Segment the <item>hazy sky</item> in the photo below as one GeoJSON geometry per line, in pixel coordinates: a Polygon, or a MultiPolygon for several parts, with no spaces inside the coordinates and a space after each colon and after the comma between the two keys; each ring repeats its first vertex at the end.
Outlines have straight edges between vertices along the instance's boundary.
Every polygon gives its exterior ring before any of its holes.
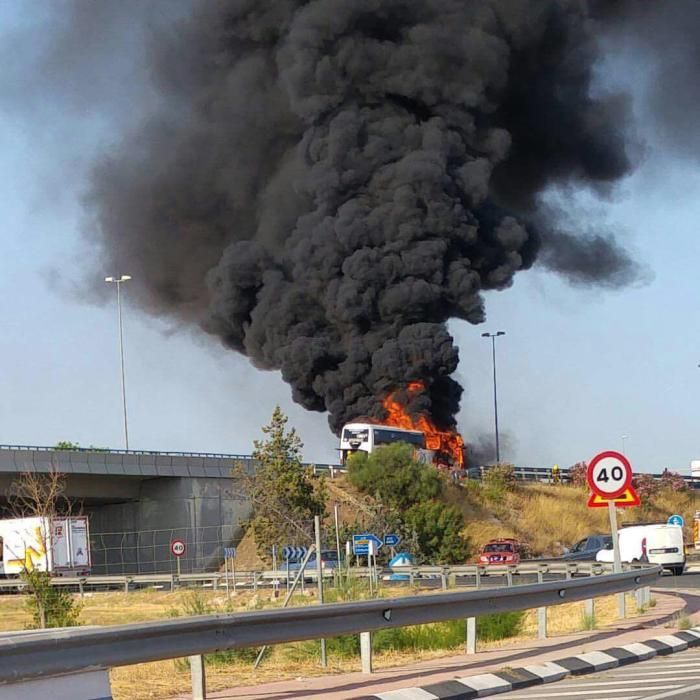
{"type": "MultiPolygon", "coordinates": [[[[574,289],[552,274],[537,270],[519,274],[512,289],[487,295],[487,324],[476,327],[461,322],[450,324],[462,353],[458,376],[466,387],[459,424],[467,441],[494,430],[490,342],[480,337],[485,330],[507,332],[498,342],[499,413],[505,457],[521,465],[569,465],[605,449],[621,449],[624,434],[627,452],[638,471],[658,471],[666,466],[686,472],[690,460],[700,456],[696,425],[700,412],[700,363],[698,318],[700,244],[695,230],[700,212],[700,175],[694,162],[669,156],[640,116],[639,128],[648,146],[644,162],[608,199],[595,199],[586,193],[568,194],[575,217],[601,217],[646,270],[645,281],[621,291],[574,289]]],[[[99,308],[66,291],[66,280],[88,274],[97,278],[130,271],[101,269],[80,252],[84,234],[80,201],[86,165],[96,147],[109,143],[108,122],[38,100],[27,109],[0,108],[0,236],[0,311],[2,315],[0,443],[50,446],[61,439],[112,447],[123,447],[116,306],[114,295],[99,308]]],[[[256,371],[245,358],[224,350],[212,339],[146,316],[130,307],[127,283],[124,308],[129,426],[132,448],[247,453],[278,402],[305,441],[305,455],[309,460],[334,461],[337,440],[328,430],[325,415],[306,412],[291,402],[290,391],[277,374],[256,371]]],[[[37,19],[28,9],[41,4],[4,1],[0,6],[0,33],[37,19]]],[[[637,95],[641,78],[618,67],[606,68],[605,80],[626,82],[637,95]]]]}

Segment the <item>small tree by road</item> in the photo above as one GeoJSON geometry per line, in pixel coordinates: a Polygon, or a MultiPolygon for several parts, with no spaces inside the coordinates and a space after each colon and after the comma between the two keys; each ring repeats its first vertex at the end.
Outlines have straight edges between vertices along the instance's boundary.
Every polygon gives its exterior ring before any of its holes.
{"type": "Polygon", "coordinates": [[[272,545],[281,546],[292,544],[307,545],[313,542],[313,520],[315,515],[325,516],[326,494],[323,479],[316,476],[302,464],[302,443],[294,428],[287,429],[288,419],[278,406],[274,410],[270,424],[262,428],[265,438],[254,442],[252,457],[255,465],[253,474],[247,474],[239,467],[234,472],[252,503],[253,515],[249,523],[255,537],[259,555],[269,562],[272,545]]]}
{"type": "Polygon", "coordinates": [[[37,535],[39,542],[39,555],[43,560],[43,564],[24,551],[12,553],[14,557],[22,562],[21,577],[25,583],[28,596],[26,606],[33,620],[28,627],[39,628],[65,627],[78,625],[81,607],[67,590],[51,585],[50,560],[49,556],[51,523],[60,513],[64,515],[70,514],[71,502],[65,497],[65,476],[56,471],[40,474],[33,472],[22,473],[9,489],[8,500],[11,513],[16,518],[34,517],[40,519],[37,535]]]}

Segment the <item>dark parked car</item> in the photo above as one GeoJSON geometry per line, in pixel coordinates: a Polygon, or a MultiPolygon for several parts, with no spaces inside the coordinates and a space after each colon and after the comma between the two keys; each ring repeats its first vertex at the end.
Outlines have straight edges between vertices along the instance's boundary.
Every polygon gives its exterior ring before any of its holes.
{"type": "Polygon", "coordinates": [[[574,560],[595,561],[597,552],[603,549],[608,549],[612,547],[612,537],[609,535],[591,535],[581,540],[574,545],[569,552],[563,555],[561,559],[568,560],[574,560]]]}

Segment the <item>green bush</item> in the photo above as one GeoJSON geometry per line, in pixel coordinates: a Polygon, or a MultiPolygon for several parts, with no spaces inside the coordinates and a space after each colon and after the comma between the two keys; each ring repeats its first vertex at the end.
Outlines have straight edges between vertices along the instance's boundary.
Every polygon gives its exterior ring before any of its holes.
{"type": "Polygon", "coordinates": [[[25,605],[33,620],[27,627],[31,629],[38,628],[56,628],[78,626],[82,605],[75,601],[71,593],[63,588],[51,585],[51,576],[48,572],[33,570],[26,570],[20,575],[26,585],[28,594],[25,605]]]}
{"type": "MultiPolygon", "coordinates": [[[[465,621],[460,619],[414,626],[379,630],[372,635],[372,648],[375,653],[394,651],[427,651],[450,650],[462,648],[466,637],[465,621]]],[[[477,638],[483,641],[496,641],[517,635],[522,631],[525,615],[524,611],[491,614],[477,618],[477,638]]],[[[354,658],[360,655],[359,635],[346,635],[327,640],[327,655],[339,658],[354,658]]],[[[290,661],[299,662],[318,658],[319,650],[318,642],[314,640],[294,644],[288,648],[287,655],[290,661]]]]}
{"type": "Polygon", "coordinates": [[[408,531],[414,533],[421,554],[424,559],[435,564],[463,563],[469,554],[469,544],[462,536],[463,520],[462,515],[457,507],[449,505],[436,501],[429,501],[412,505],[405,513],[405,524],[408,531]]]}
{"type": "Polygon", "coordinates": [[[515,471],[513,465],[498,465],[488,468],[483,476],[484,488],[487,497],[493,500],[497,500],[503,498],[507,492],[515,490],[517,484],[515,476],[515,471]]]}
{"type": "Polygon", "coordinates": [[[415,459],[413,449],[410,445],[403,443],[395,443],[379,447],[370,454],[363,452],[356,452],[349,460],[348,478],[350,482],[362,492],[376,497],[384,503],[399,509],[404,509],[418,502],[438,497],[442,493],[443,482],[437,471],[431,466],[415,459]]]}
{"type": "Polygon", "coordinates": [[[526,614],[524,610],[502,613],[494,613],[485,615],[478,617],[476,623],[477,639],[484,641],[497,641],[518,635],[522,630],[526,614]]]}

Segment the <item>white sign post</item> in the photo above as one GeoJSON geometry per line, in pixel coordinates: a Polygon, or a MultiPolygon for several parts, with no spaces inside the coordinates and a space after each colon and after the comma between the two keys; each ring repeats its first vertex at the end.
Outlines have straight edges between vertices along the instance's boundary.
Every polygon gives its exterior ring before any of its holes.
{"type": "MultiPolygon", "coordinates": [[[[618,452],[608,451],[596,455],[588,465],[587,474],[587,480],[592,492],[607,502],[613,547],[614,561],[614,572],[618,574],[622,571],[616,512],[616,499],[630,491],[632,487],[632,468],[625,456],[618,452]]],[[[619,593],[618,598],[619,617],[625,618],[625,593],[619,593]]]]}
{"type": "Polygon", "coordinates": [[[181,570],[180,559],[184,555],[186,551],[186,547],[185,543],[181,540],[172,540],[170,544],[171,553],[176,557],[177,567],[177,572],[178,580],[181,574],[181,570]]]}

